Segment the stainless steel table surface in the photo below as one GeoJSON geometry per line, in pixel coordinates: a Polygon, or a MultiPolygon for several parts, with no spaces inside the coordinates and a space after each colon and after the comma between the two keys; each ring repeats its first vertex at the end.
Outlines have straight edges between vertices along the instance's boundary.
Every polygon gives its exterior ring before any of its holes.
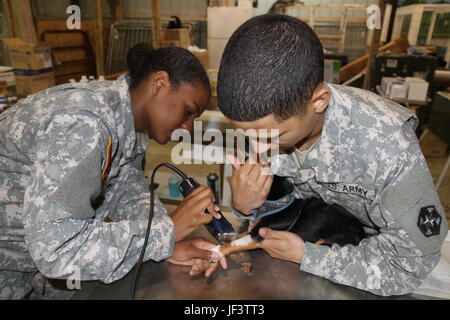
{"type": "MultiPolygon", "coordinates": [[[[143,265],[136,292],[136,299],[149,299],[153,300],[164,299],[177,299],[196,300],[203,299],[222,300],[266,300],[273,299],[277,300],[304,299],[325,300],[358,299],[362,300],[373,299],[434,299],[430,297],[412,294],[400,296],[382,297],[360,290],[346,286],[336,284],[330,281],[301,271],[298,264],[272,258],[262,250],[258,249],[250,252],[233,254],[227,258],[228,266],[227,270],[220,269],[208,279],[203,276],[189,277],[190,267],[174,265],[167,262],[158,262],[148,261],[143,265]],[[251,262],[252,270],[250,274],[243,272],[241,268],[243,262],[251,262]]],[[[82,283],[82,289],[74,295],[72,299],[129,299],[134,270],[123,278],[111,284],[106,285],[98,281],[82,283]]],[[[240,231],[246,230],[246,225],[231,214],[225,214],[232,224],[240,231]]],[[[213,239],[202,226],[190,237],[199,236],[212,240],[213,239]]]]}

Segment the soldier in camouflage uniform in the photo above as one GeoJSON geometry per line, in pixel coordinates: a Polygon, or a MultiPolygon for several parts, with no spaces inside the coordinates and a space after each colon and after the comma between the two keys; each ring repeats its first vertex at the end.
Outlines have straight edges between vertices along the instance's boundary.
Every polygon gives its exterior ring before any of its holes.
{"type": "MultiPolygon", "coordinates": [[[[294,193],[297,198],[317,197],[328,203],[340,205],[360,220],[369,236],[357,246],[348,245],[341,247],[335,244],[331,247],[305,242],[293,233],[261,228],[260,233],[263,238],[262,246],[273,257],[300,263],[300,270],[326,278],[334,282],[368,291],[378,295],[397,295],[411,293],[438,263],[442,244],[448,231],[446,218],[416,136],[417,117],[407,109],[378,95],[361,89],[329,84],[323,81],[323,49],[317,36],[304,22],[290,17],[277,15],[264,15],[249,20],[233,34],[224,52],[218,79],[218,102],[222,111],[234,125],[243,129],[279,129],[278,143],[285,154],[273,155],[269,160],[272,173],[287,178],[294,183],[294,193]],[[248,70],[258,70],[257,75],[248,70]]],[[[274,176],[262,174],[264,164],[246,164],[237,167],[231,179],[232,202],[236,215],[254,221],[261,212],[274,176]]]]}
{"type": "MultiPolygon", "coordinates": [[[[20,299],[29,295],[59,298],[69,297],[54,291],[45,278],[59,279],[98,280],[110,283],[125,276],[137,262],[144,240],[149,210],[149,182],[144,178],[143,164],[148,138],[146,131],[159,143],[170,141],[170,131],[180,127],[191,129],[194,117],[199,116],[208,103],[210,89],[206,73],[196,58],[185,49],[171,48],[152,51],[145,45],[138,45],[129,52],[130,76],[124,74],[116,81],[61,85],[31,96],[0,115],[0,299],[20,299]],[[160,121],[159,127],[141,123],[160,121]],[[185,100],[180,100],[177,95],[198,106],[187,105],[185,100]],[[172,123],[163,117],[172,117],[172,123]],[[185,63],[173,68],[180,61],[185,63]]],[[[190,201],[184,201],[170,218],[160,201],[156,199],[155,211],[144,261],[169,259],[173,263],[191,264],[198,261],[193,258],[211,259],[208,243],[199,239],[192,241],[180,241],[199,225],[210,221],[211,217],[203,213],[205,208],[215,213],[211,190],[204,188],[191,197],[190,201]]],[[[217,266],[203,263],[193,265],[191,275],[206,271],[210,275],[217,266]]]]}

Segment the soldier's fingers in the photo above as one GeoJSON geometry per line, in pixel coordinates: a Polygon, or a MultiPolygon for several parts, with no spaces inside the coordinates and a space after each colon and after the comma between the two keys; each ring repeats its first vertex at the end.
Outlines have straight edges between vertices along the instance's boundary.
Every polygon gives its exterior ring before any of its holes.
{"type": "Polygon", "coordinates": [[[224,257],[220,259],[219,262],[222,267],[222,268],[226,270],[228,268],[226,258],[224,257]]]}
{"type": "Polygon", "coordinates": [[[209,267],[209,263],[204,263],[197,259],[195,259],[195,261],[192,267],[191,268],[190,275],[192,276],[196,276],[206,271],[209,267]]]}
{"type": "Polygon", "coordinates": [[[256,182],[259,177],[261,174],[262,169],[262,165],[258,164],[254,164],[250,172],[249,173],[248,177],[249,181],[256,182]]]}
{"type": "Polygon", "coordinates": [[[259,165],[258,164],[255,157],[256,156],[252,156],[242,165],[239,171],[239,174],[244,176],[248,176],[255,165],[259,165]]]}
{"type": "Polygon", "coordinates": [[[205,262],[220,260],[221,256],[219,253],[208,250],[196,248],[194,247],[191,252],[192,256],[192,258],[198,259],[205,260],[205,262]]]}
{"type": "Polygon", "coordinates": [[[192,198],[196,198],[197,201],[204,198],[208,197],[212,199],[214,198],[212,190],[208,187],[202,186],[202,190],[201,190],[195,194],[192,198]]]}
{"type": "Polygon", "coordinates": [[[267,180],[271,179],[272,174],[265,174],[264,172],[267,170],[264,170],[268,168],[264,167],[263,167],[259,176],[256,182],[256,184],[260,186],[262,189],[265,185],[267,180]]]}
{"type": "Polygon", "coordinates": [[[193,198],[204,192],[206,192],[209,188],[205,186],[199,186],[190,193],[186,198],[186,200],[190,200],[188,199],[193,198]]]}
{"type": "Polygon", "coordinates": [[[218,219],[222,216],[221,215],[216,208],[218,207],[213,203],[215,202],[210,201],[207,207],[208,212],[215,218],[218,219]]]}
{"type": "Polygon", "coordinates": [[[233,155],[229,154],[227,154],[226,157],[228,160],[232,165],[235,170],[239,170],[241,166],[241,164],[239,162],[238,158],[233,155]]]}
{"type": "Polygon", "coordinates": [[[195,203],[194,206],[200,208],[200,206],[203,210],[208,209],[209,212],[212,213],[217,211],[216,209],[216,205],[214,204],[212,195],[208,194],[201,196],[200,198],[200,196],[195,199],[195,203]]]}
{"type": "Polygon", "coordinates": [[[218,263],[210,263],[210,264],[209,268],[205,271],[205,276],[208,277],[214,273],[217,269],[218,267],[218,263]]]}
{"type": "Polygon", "coordinates": [[[268,193],[270,190],[274,179],[274,175],[269,175],[267,179],[264,183],[263,187],[263,191],[264,193],[268,193]]]}

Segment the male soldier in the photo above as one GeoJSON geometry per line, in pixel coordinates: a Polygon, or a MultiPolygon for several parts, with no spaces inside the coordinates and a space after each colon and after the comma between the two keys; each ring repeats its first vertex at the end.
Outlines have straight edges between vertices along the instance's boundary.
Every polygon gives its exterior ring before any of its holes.
{"type": "MultiPolygon", "coordinates": [[[[288,16],[269,14],[256,17],[246,22],[233,34],[224,51],[218,76],[218,104],[222,112],[236,127],[244,129],[279,129],[278,144],[287,153],[271,156],[270,163],[272,173],[289,179],[295,186],[295,196],[299,198],[318,197],[330,204],[340,205],[360,220],[370,235],[357,246],[329,247],[306,242],[292,233],[261,228],[262,246],[271,256],[301,264],[300,269],[338,283],[369,291],[378,295],[398,295],[412,292],[439,262],[441,245],[448,231],[447,222],[415,134],[417,119],[410,111],[373,93],[359,89],[330,84],[323,81],[323,49],[319,39],[306,23],[288,16]]],[[[232,203],[236,215],[251,220],[257,219],[270,188],[273,176],[261,174],[264,165],[246,163],[237,167],[231,179],[232,203]]]]}

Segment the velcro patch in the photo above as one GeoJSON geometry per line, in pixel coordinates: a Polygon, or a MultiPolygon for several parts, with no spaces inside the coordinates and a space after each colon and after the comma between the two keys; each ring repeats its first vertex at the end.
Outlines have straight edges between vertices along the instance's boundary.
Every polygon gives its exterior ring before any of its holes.
{"type": "Polygon", "coordinates": [[[417,225],[422,233],[427,237],[433,236],[435,235],[439,235],[440,231],[440,227],[442,220],[441,216],[433,205],[431,206],[421,207],[418,218],[417,225]]]}

